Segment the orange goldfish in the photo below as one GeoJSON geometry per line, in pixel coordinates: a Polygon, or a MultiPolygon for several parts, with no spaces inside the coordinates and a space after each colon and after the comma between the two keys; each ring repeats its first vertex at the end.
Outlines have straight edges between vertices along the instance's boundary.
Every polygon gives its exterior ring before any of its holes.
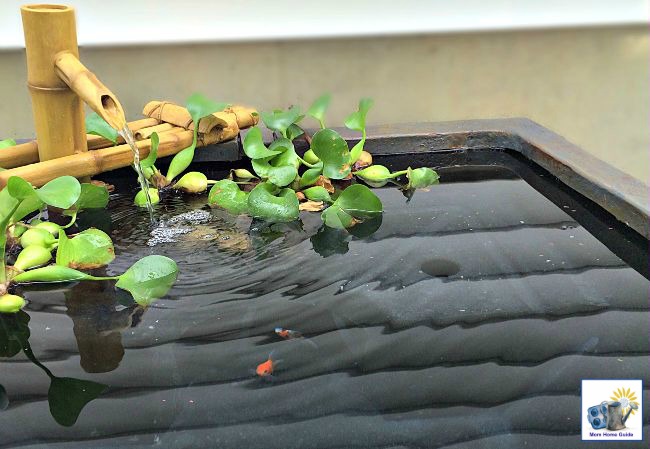
{"type": "Polygon", "coordinates": [[[274,369],[274,362],[271,355],[269,355],[268,360],[258,365],[256,369],[256,374],[261,377],[264,378],[272,376],[274,369]]]}
{"type": "Polygon", "coordinates": [[[293,339],[302,338],[303,336],[300,332],[279,327],[278,327],[273,331],[280,337],[287,340],[293,339]]]}

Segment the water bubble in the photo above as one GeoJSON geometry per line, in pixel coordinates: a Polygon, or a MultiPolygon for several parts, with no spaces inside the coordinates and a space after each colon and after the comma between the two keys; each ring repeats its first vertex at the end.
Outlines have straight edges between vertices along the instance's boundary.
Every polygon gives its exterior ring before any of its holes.
{"type": "Polygon", "coordinates": [[[151,238],[147,241],[147,245],[152,247],[162,243],[172,243],[176,242],[176,238],[181,235],[186,234],[192,231],[192,228],[186,227],[166,227],[163,225],[161,225],[150,232],[151,238]]]}
{"type": "Polygon", "coordinates": [[[180,224],[203,224],[209,222],[211,218],[210,212],[199,209],[183,213],[175,216],[169,219],[167,223],[171,225],[180,224]]]}

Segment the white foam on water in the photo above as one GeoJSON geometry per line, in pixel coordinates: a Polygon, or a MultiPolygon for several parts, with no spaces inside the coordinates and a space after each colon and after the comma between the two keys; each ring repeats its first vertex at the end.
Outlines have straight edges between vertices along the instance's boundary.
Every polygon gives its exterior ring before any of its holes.
{"type": "Polygon", "coordinates": [[[209,222],[212,216],[208,211],[198,209],[180,214],[173,217],[167,220],[167,224],[173,225],[176,224],[203,224],[209,222]]]}
{"type": "Polygon", "coordinates": [[[192,232],[194,229],[192,225],[204,224],[210,221],[212,217],[210,212],[199,209],[183,213],[172,217],[165,222],[162,222],[150,232],[151,238],[147,241],[147,245],[152,247],[164,243],[173,243],[177,242],[177,238],[182,235],[192,232]]]}

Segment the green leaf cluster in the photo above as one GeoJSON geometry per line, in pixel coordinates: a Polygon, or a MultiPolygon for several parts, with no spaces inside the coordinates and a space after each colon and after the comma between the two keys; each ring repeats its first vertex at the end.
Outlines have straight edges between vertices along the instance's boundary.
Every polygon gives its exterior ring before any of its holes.
{"type": "MultiPolygon", "coordinates": [[[[238,183],[230,179],[217,181],[210,192],[207,202],[212,206],[221,207],[235,214],[247,213],[256,218],[272,221],[293,221],[299,216],[300,204],[295,191],[300,190],[305,199],[314,202],[321,202],[328,206],[321,215],[326,226],[341,229],[348,229],[368,220],[377,222],[376,218],[381,216],[382,206],[378,197],[365,185],[354,184],[344,189],[330,190],[333,182],[348,180],[354,175],[370,186],[379,187],[394,179],[404,176],[408,179],[407,189],[423,188],[437,182],[437,174],[429,168],[409,169],[392,173],[387,167],[380,165],[367,165],[372,163],[372,157],[368,154],[360,161],[366,139],[366,117],[373,103],[372,99],[361,99],[357,110],[346,118],[345,126],[362,134],[360,141],[350,149],[347,142],[339,133],[325,126],[325,114],[331,100],[330,94],[324,94],[314,101],[305,114],[316,120],[321,128],[311,137],[304,136],[311,146],[301,158],[296,152],[292,140],[305,133],[298,123],[304,118],[298,107],[261,113],[261,117],[266,127],[272,130],[277,137],[267,146],[260,128],[256,126],[250,129],[243,139],[243,150],[251,162],[252,169],[261,180],[249,193],[241,190],[239,184],[255,184],[253,175],[245,169],[234,170],[230,173],[246,181],[238,183]]],[[[313,203],[304,209],[319,207],[313,203]]]]}
{"type": "MultiPolygon", "coordinates": [[[[80,184],[76,178],[69,176],[58,177],[37,189],[21,178],[13,176],[9,179],[5,188],[0,191],[0,286],[5,292],[9,283],[52,282],[64,282],[84,280],[116,279],[118,287],[129,291],[137,302],[144,305],[165,294],[175,281],[178,270],[174,260],[161,256],[149,256],[140,260],[120,276],[106,277],[96,277],[81,271],[105,266],[114,260],[115,256],[113,243],[109,235],[99,229],[89,228],[69,238],[64,229],[74,224],[78,213],[85,209],[106,207],[109,196],[105,187],[88,183],[80,184]],[[55,223],[33,219],[28,224],[20,221],[46,206],[63,209],[64,214],[73,216],[68,226],[61,226],[55,223]],[[8,235],[18,238],[22,248],[12,269],[8,269],[5,264],[5,253],[8,235]],[[55,265],[46,265],[52,260],[52,251],[56,251],[55,265]],[[10,226],[14,232],[6,232],[10,226]]],[[[24,304],[23,298],[0,294],[0,313],[17,313],[24,304]]]]}

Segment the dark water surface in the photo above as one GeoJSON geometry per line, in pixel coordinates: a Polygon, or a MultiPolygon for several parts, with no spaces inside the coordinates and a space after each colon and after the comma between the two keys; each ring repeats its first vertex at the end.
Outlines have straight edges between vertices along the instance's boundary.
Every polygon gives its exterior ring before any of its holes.
{"type": "MultiPolygon", "coordinates": [[[[118,257],[107,273],[120,273],[144,254],[165,254],[178,262],[181,276],[169,295],[143,311],[109,281],[25,290],[29,305],[12,323],[2,318],[5,328],[27,340],[40,367],[21,353],[0,359],[0,382],[10,403],[0,414],[0,447],[91,448],[136,447],[187,448],[511,448],[580,448],[581,378],[643,378],[644,437],[648,438],[649,333],[648,280],[628,265],[646,255],[606,222],[592,226],[606,246],[572,218],[581,202],[567,197],[565,204],[554,204],[513,173],[500,167],[468,167],[441,169],[442,183],[427,192],[416,192],[409,204],[397,188],[377,190],[385,209],[379,230],[360,229],[357,236],[322,228],[318,214],[303,214],[302,223],[267,225],[213,210],[202,224],[176,221],[176,242],[149,246],[148,215],[130,207],[130,195],[114,198],[109,215],[86,215],[85,221],[111,231],[118,257]],[[51,415],[47,396],[51,380],[51,376],[88,380],[105,385],[107,389],[86,405],[73,427],[60,426],[51,415]],[[278,363],[272,380],[260,380],[254,369],[270,356],[278,363]],[[284,341],[273,333],[278,326],[302,332],[304,339],[284,341]],[[607,246],[620,250],[618,257],[607,246]]],[[[167,200],[158,210],[164,219],[203,207],[205,196],[167,200]]],[[[78,385],[71,381],[60,388],[71,403],[90,391],[71,393],[78,385]]],[[[646,443],[593,443],[599,447],[646,447],[646,443]]]]}

